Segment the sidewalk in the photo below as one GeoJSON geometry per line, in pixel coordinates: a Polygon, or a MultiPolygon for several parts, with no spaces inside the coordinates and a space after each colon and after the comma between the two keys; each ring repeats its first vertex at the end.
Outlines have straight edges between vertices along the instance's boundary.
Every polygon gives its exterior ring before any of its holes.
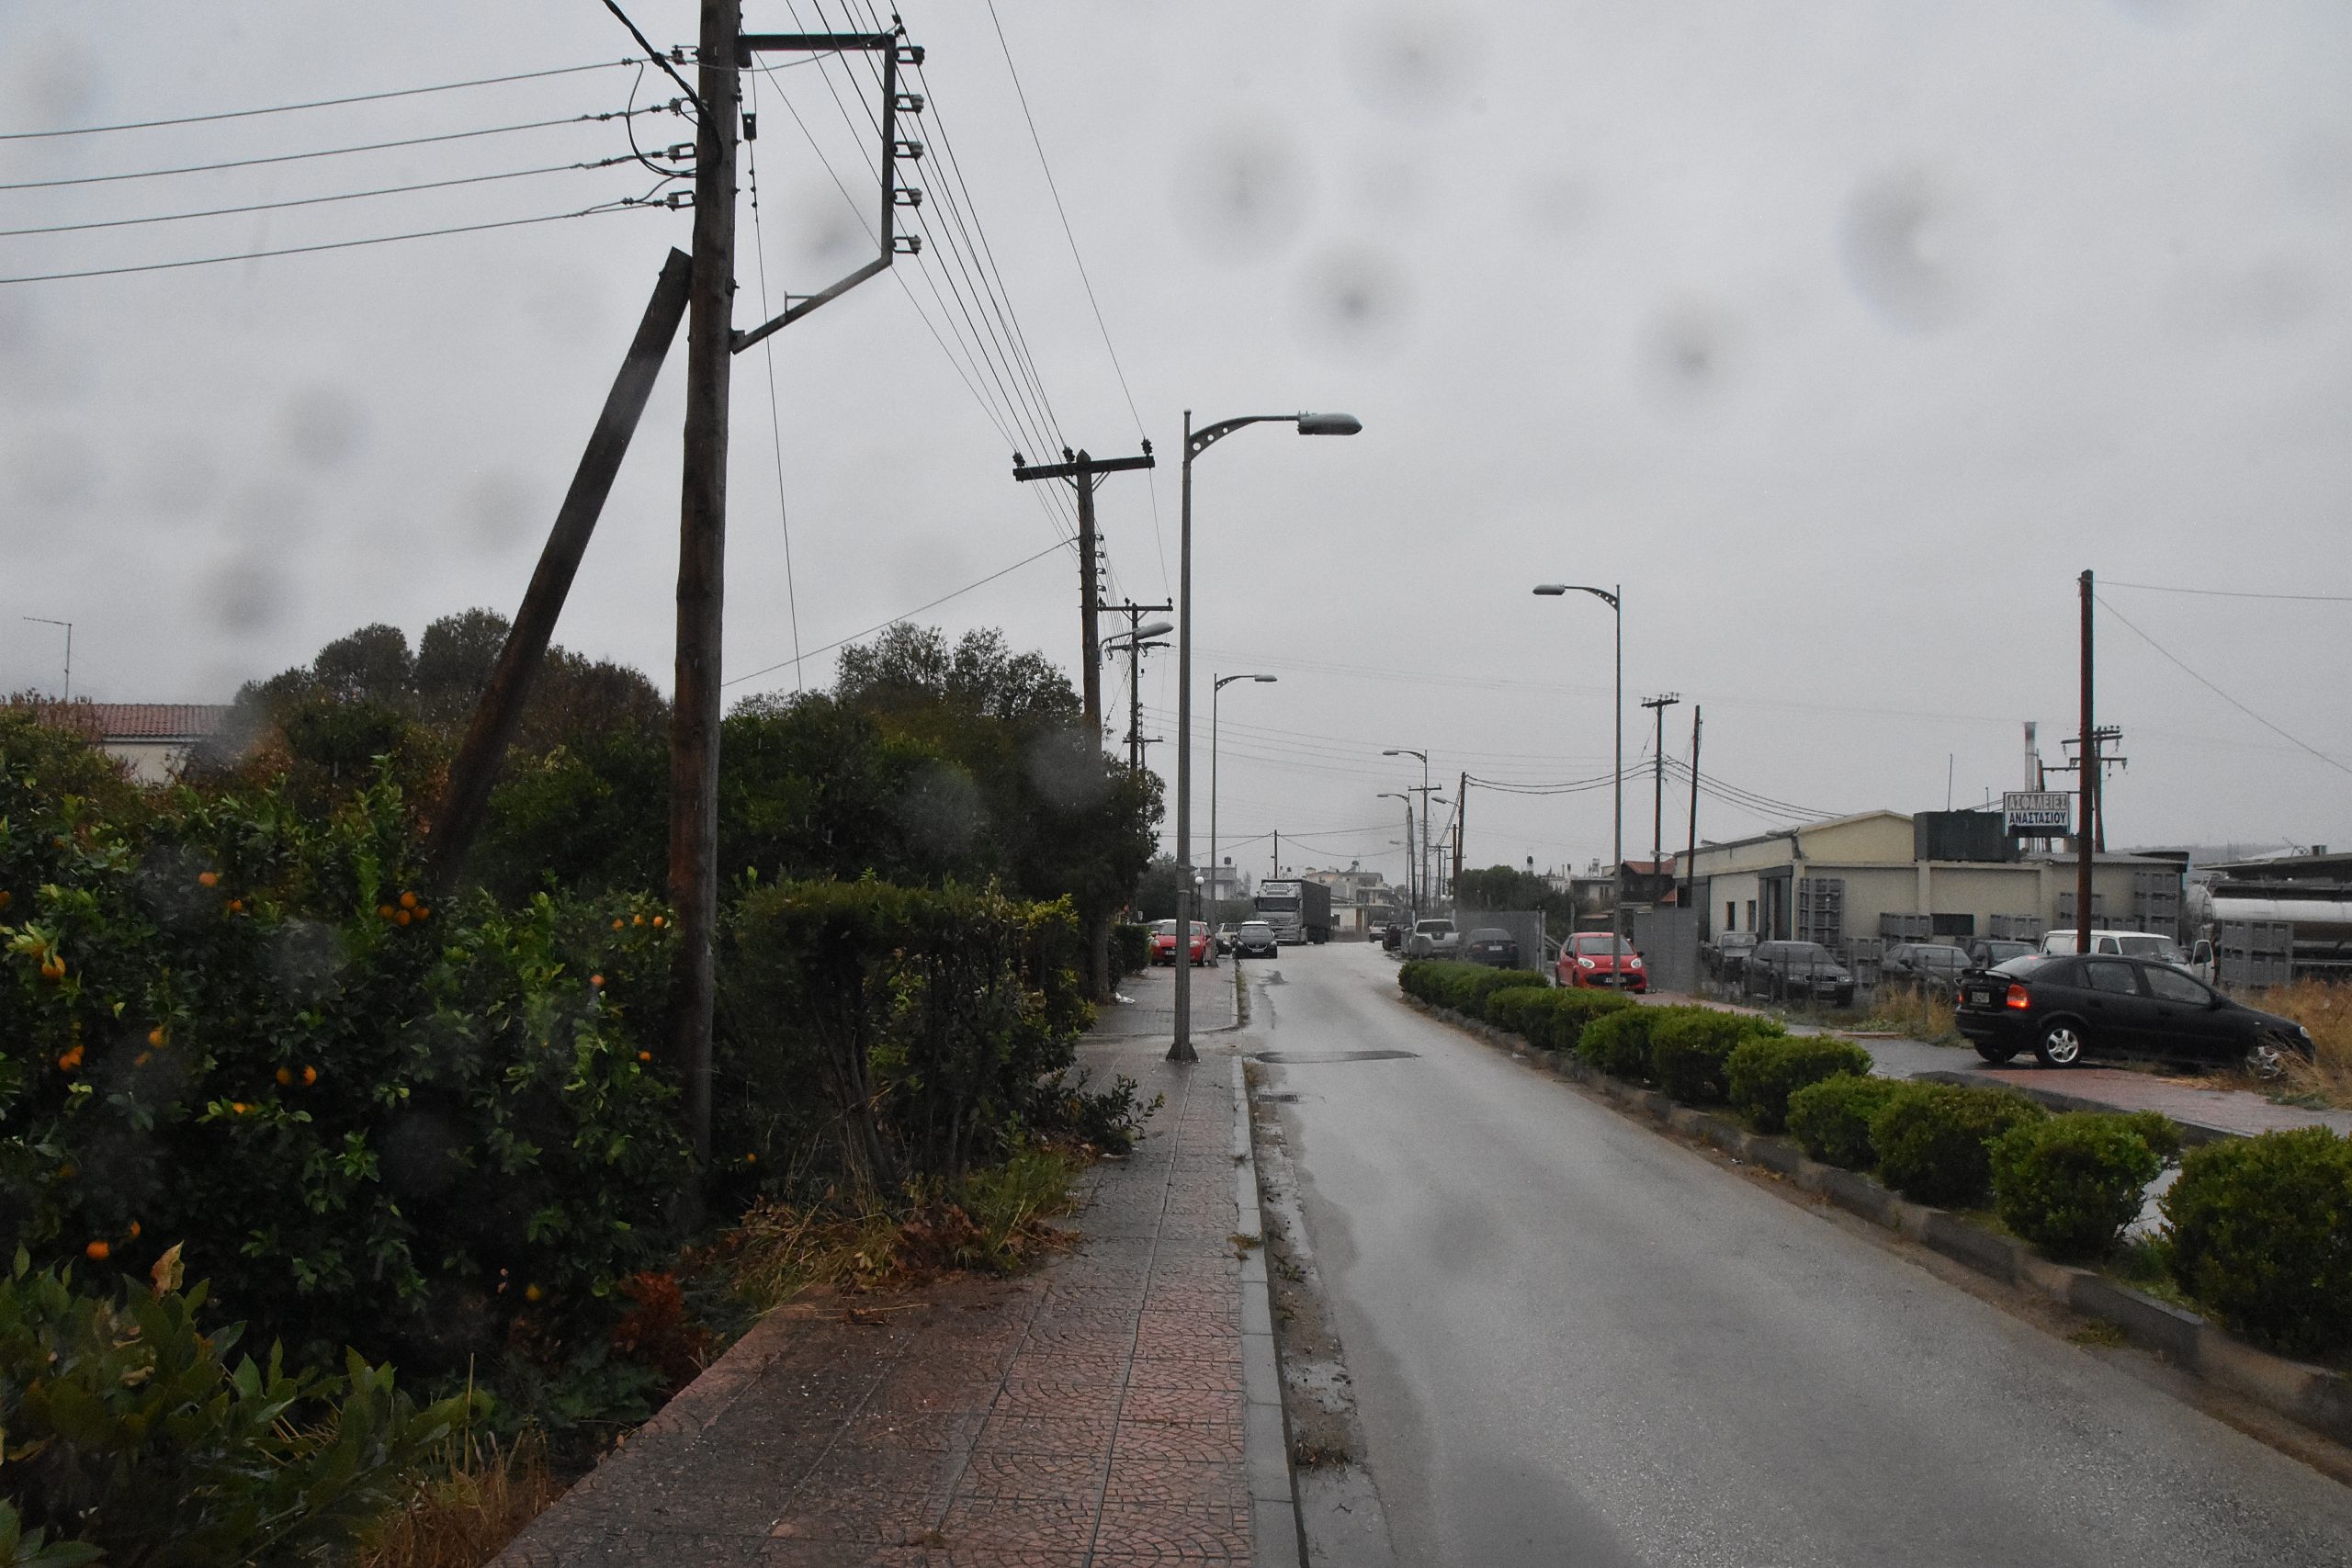
{"type": "MultiPolygon", "coordinates": [[[[1109,1032],[1136,1010],[1110,1010],[1080,1054],[1101,1085],[1121,1072],[1167,1098],[1131,1159],[1098,1164],[1084,1180],[1084,1208],[1069,1223],[1086,1238],[1073,1252],[1019,1281],[960,1279],[907,1295],[791,1306],[766,1318],[500,1556],[503,1568],[568,1568],[628,1563],[915,1568],[1114,1568],[1151,1562],[1250,1563],[1254,1539],[1250,1457],[1266,1463],[1265,1442],[1245,1443],[1243,1268],[1230,1237],[1243,1226],[1237,1210],[1232,1047],[1206,1031],[1231,1021],[1230,971],[1212,970],[1193,994],[1201,1061],[1182,1067],[1163,1061],[1166,1036],[1109,1032]]],[[[1127,993],[1150,1003],[1150,980],[1130,979],[1127,993]]],[[[1283,1463],[1278,1410],[1271,1460],[1283,1463]]]]}

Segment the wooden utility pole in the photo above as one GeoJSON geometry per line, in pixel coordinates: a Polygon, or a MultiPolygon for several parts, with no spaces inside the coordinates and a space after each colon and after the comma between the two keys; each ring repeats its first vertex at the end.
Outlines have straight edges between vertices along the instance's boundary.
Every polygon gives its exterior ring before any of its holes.
{"type": "Polygon", "coordinates": [[[686,254],[673,249],[587,444],[490,680],[484,688],[431,822],[429,886],[443,893],[455,885],[481,822],[496,774],[514,735],[570,588],[687,303],[691,264],[686,254]]]}
{"type": "Polygon", "coordinates": [[[1654,830],[1651,872],[1653,878],[1657,876],[1662,853],[1663,749],[1663,721],[1665,709],[1680,702],[1679,694],[1666,694],[1643,701],[1642,706],[1654,711],[1656,717],[1656,730],[1654,759],[1654,830]]]}
{"type": "Polygon", "coordinates": [[[2077,823],[2076,931],[2077,953],[2089,953],[2093,925],[2095,820],[2100,774],[2094,710],[2094,576],[2087,569],[2079,575],[2080,623],[2079,682],[2080,724],[2078,767],[2079,819],[2077,823]]]}
{"type": "Polygon", "coordinates": [[[1079,540],[1082,653],[1082,704],[1087,728],[1099,746],[1102,735],[1100,676],[1101,651],[1098,623],[1100,591],[1094,493],[1103,476],[1117,471],[1155,467],[1148,441],[1145,441],[1141,457],[1095,461],[1087,452],[1064,449],[1062,464],[1026,466],[1019,453],[1014,454],[1013,477],[1020,482],[1054,479],[1069,480],[1076,493],[1080,522],[1079,540]]]}
{"type": "Polygon", "coordinates": [[[735,172],[741,74],[736,65],[741,23],[741,0],[701,0],[697,77],[699,103],[685,392],[684,446],[673,715],[668,882],[677,931],[673,998],[673,1048],[685,1088],[686,1114],[696,1159],[706,1163],[709,1155],[718,870],[717,842],[729,420],[734,333],[735,172]]]}
{"type": "Polygon", "coordinates": [[[1459,774],[1457,790],[1453,872],[1453,885],[1457,900],[1459,897],[1459,882],[1464,867],[1464,846],[1466,834],[1466,815],[1467,782],[1465,770],[1459,774]]]}

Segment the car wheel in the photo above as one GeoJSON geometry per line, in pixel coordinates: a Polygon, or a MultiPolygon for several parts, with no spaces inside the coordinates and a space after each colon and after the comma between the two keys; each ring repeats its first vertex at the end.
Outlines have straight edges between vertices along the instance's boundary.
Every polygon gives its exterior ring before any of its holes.
{"type": "Polygon", "coordinates": [[[2034,1048],[2038,1061],[2044,1066],[2059,1068],[2070,1067],[2079,1064],[2086,1047],[2086,1040],[2080,1026],[2071,1021],[2058,1021],[2045,1026],[2034,1048]]]}
{"type": "Polygon", "coordinates": [[[2008,1063],[2016,1054],[2014,1047],[2003,1047],[1979,1042],[1974,1047],[1978,1055],[1988,1064],[1999,1066],[2008,1063]]]}
{"type": "Polygon", "coordinates": [[[2256,1042],[2244,1057],[2243,1066],[2252,1077],[2266,1080],[2276,1079],[2283,1076],[2285,1070],[2286,1054],[2268,1040],[2256,1042]]]}

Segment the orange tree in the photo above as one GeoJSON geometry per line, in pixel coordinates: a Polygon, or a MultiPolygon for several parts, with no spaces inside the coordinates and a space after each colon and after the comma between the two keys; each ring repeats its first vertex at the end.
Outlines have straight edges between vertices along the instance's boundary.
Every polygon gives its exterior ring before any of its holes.
{"type": "Polygon", "coordinates": [[[497,906],[481,895],[439,908],[413,885],[418,840],[398,789],[384,773],[322,817],[298,808],[283,788],[129,798],[100,759],[18,714],[0,713],[0,1247],[25,1247],[34,1259],[143,1269],[175,1241],[226,1309],[308,1360],[353,1346],[425,1374],[517,1348],[542,1360],[602,1339],[616,1283],[674,1247],[668,1214],[688,1175],[673,1096],[639,1034],[662,1006],[669,931],[654,907],[620,897],[497,906]]]}

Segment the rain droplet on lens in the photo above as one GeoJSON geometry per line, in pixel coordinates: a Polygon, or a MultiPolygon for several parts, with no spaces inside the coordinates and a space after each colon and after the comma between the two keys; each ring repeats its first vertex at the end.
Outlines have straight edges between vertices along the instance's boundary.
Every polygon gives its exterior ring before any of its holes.
{"type": "Polygon", "coordinates": [[[1302,276],[1302,323],[1311,340],[1334,347],[1355,352],[1386,350],[1402,339],[1415,303],[1411,280],[1403,265],[1386,251],[1369,246],[1354,246],[1327,252],[1310,264],[1302,276]]]}
{"type": "Polygon", "coordinates": [[[1973,238],[1951,194],[1924,170],[1901,168],[1864,181],[1849,200],[1843,222],[1843,249],[1849,277],[1861,297],[1896,325],[1927,333],[1949,325],[1964,314],[1970,295],[1968,247],[1973,238]]]}
{"type": "Polygon", "coordinates": [[[1216,259],[1235,261],[1261,260],[1286,247],[1300,231],[1312,193],[1311,170],[1288,130],[1270,122],[1231,122],[1195,141],[1182,160],[1175,195],[1180,223],[1197,244],[1216,259]]]}
{"type": "Polygon", "coordinates": [[[366,412],[355,398],[342,389],[331,386],[315,386],[300,390],[288,399],[280,415],[284,442],[298,463],[317,471],[334,468],[349,457],[364,441],[368,423],[366,412]]]}
{"type": "Polygon", "coordinates": [[[1359,17],[1343,44],[1342,56],[1351,84],[1368,107],[1394,118],[1417,120],[1431,118],[1468,104],[1477,63],[1477,46],[1482,36],[1476,22],[1451,6],[1430,5],[1390,5],[1359,17]]]}
{"type": "Polygon", "coordinates": [[[1736,370],[1741,334],[1737,320],[1727,311],[1700,301],[1684,299],[1664,307],[1643,333],[1639,352],[1639,378],[1664,406],[1679,409],[1698,406],[1717,398],[1736,370]]]}

